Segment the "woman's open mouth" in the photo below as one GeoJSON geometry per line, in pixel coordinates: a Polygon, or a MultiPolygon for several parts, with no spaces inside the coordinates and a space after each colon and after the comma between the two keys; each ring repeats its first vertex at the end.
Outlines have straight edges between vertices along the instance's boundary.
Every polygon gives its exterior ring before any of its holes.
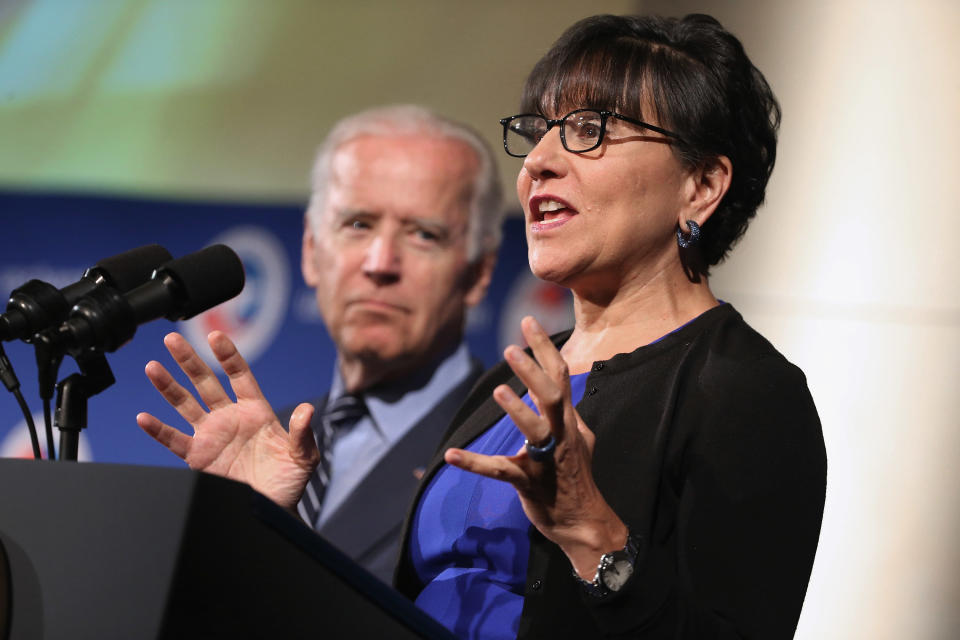
{"type": "Polygon", "coordinates": [[[543,231],[559,227],[574,217],[578,212],[563,201],[550,196],[536,196],[530,200],[530,210],[532,219],[531,230],[536,231],[543,231]]]}

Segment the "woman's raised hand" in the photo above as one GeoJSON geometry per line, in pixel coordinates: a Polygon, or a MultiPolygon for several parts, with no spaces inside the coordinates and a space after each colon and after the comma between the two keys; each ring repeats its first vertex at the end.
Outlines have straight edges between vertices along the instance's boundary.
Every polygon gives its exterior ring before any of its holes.
{"type": "Polygon", "coordinates": [[[622,548],[626,541],[627,529],[600,493],[592,477],[591,462],[595,436],[583,422],[573,405],[567,364],[540,325],[531,317],[525,317],[520,327],[535,359],[513,344],[504,351],[505,359],[518,378],[526,385],[539,414],[531,409],[507,385],[500,385],[493,392],[493,398],[511,417],[528,442],[541,447],[553,437],[556,444],[552,457],[536,462],[523,447],[514,456],[487,456],[459,449],[449,449],[444,456],[447,463],[487,477],[510,482],[516,489],[526,515],[542,534],[562,548],[579,574],[586,579],[592,579],[602,554],[622,548]]]}
{"type": "Polygon", "coordinates": [[[193,435],[188,435],[147,413],[138,414],[137,423],[144,431],[186,462],[193,469],[208,472],[247,483],[289,511],[294,512],[308,480],[319,461],[319,455],[309,424],[313,409],[306,403],[299,405],[290,417],[289,432],[284,429],[262,392],[248,365],[227,336],[216,330],[207,337],[210,347],[228,377],[236,400],[228,395],[214,373],[180,334],[167,334],[163,343],[195,388],[206,409],[156,361],[148,362],[145,371],[152,384],[193,428],[193,435]]]}

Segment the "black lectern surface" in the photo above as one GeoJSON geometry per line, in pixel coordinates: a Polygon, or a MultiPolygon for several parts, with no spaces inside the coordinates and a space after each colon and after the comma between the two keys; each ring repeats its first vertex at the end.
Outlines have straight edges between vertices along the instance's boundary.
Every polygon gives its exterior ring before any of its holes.
{"type": "Polygon", "coordinates": [[[0,640],[7,629],[9,639],[216,638],[435,638],[447,640],[454,637],[392,589],[376,580],[312,531],[246,485],[189,470],[86,463],[65,463],[25,460],[0,460],[0,548],[7,553],[7,594],[0,584],[0,600],[7,599],[9,619],[3,621],[4,603],[0,601],[0,640]]]}

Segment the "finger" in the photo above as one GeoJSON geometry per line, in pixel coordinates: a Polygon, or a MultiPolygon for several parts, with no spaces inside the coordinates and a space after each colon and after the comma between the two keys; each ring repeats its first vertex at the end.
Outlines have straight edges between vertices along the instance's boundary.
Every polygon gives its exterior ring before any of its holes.
{"type": "MultiPolygon", "coordinates": [[[[549,423],[551,432],[556,436],[562,435],[564,424],[564,403],[565,397],[569,397],[569,393],[565,394],[562,387],[551,378],[533,359],[517,346],[512,345],[504,351],[506,361],[516,375],[527,388],[540,413],[549,423]]],[[[569,380],[565,384],[569,388],[569,380]]]]}
{"type": "Polygon", "coordinates": [[[139,413],[136,417],[137,424],[141,429],[180,458],[185,460],[192,444],[192,438],[178,430],[164,423],[149,413],[139,413]]]}
{"type": "Polygon", "coordinates": [[[529,483],[526,473],[512,460],[504,456],[488,456],[460,449],[450,448],[444,453],[444,460],[451,465],[467,471],[493,479],[508,482],[519,488],[525,488],[529,483]]]}
{"type": "Polygon", "coordinates": [[[209,333],[208,341],[213,352],[228,377],[232,388],[238,400],[257,400],[264,399],[262,392],[253,374],[245,360],[228,336],[219,330],[209,333]]]}
{"type": "Polygon", "coordinates": [[[195,387],[201,399],[210,410],[232,403],[213,371],[196,352],[183,336],[174,332],[164,336],[164,343],[171,355],[195,387]]]}
{"type": "Polygon", "coordinates": [[[538,415],[507,385],[500,385],[493,390],[493,398],[497,403],[510,417],[519,430],[527,440],[535,444],[540,444],[546,441],[552,435],[552,430],[549,424],[545,419],[538,415]]]}
{"type": "Polygon", "coordinates": [[[560,387],[569,386],[569,371],[568,366],[542,326],[531,316],[525,316],[521,322],[521,331],[539,365],[550,378],[560,387]]]}
{"type": "Polygon", "coordinates": [[[301,462],[315,467],[319,462],[319,454],[313,432],[310,428],[310,421],[314,412],[314,406],[308,403],[302,403],[296,407],[289,420],[290,446],[290,454],[292,458],[301,462]]]}
{"type": "Polygon", "coordinates": [[[556,424],[561,418],[565,427],[561,431],[563,436],[572,436],[579,417],[575,415],[571,391],[569,366],[546,332],[536,319],[531,316],[526,316],[521,322],[521,330],[539,364],[547,376],[559,387],[563,400],[561,407],[554,407],[555,411],[559,410],[560,416],[552,416],[552,424],[556,424]]]}
{"type": "Polygon", "coordinates": [[[156,361],[149,361],[144,369],[149,380],[171,406],[189,423],[196,429],[206,416],[206,412],[193,395],[177,382],[166,369],[163,365],[156,361]]]}

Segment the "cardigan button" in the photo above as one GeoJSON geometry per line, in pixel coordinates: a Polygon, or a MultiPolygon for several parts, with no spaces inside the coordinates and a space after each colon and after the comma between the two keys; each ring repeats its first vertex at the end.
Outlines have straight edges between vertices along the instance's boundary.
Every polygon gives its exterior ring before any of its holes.
{"type": "Polygon", "coordinates": [[[599,371],[604,368],[604,363],[602,362],[598,362],[594,364],[593,369],[595,371],[599,371]]]}
{"type": "Polygon", "coordinates": [[[588,392],[590,396],[594,395],[598,392],[598,388],[594,387],[592,387],[588,392]]]}
{"type": "Polygon", "coordinates": [[[531,589],[535,591],[539,591],[542,587],[542,580],[538,579],[532,583],[531,588],[531,589]]]}

